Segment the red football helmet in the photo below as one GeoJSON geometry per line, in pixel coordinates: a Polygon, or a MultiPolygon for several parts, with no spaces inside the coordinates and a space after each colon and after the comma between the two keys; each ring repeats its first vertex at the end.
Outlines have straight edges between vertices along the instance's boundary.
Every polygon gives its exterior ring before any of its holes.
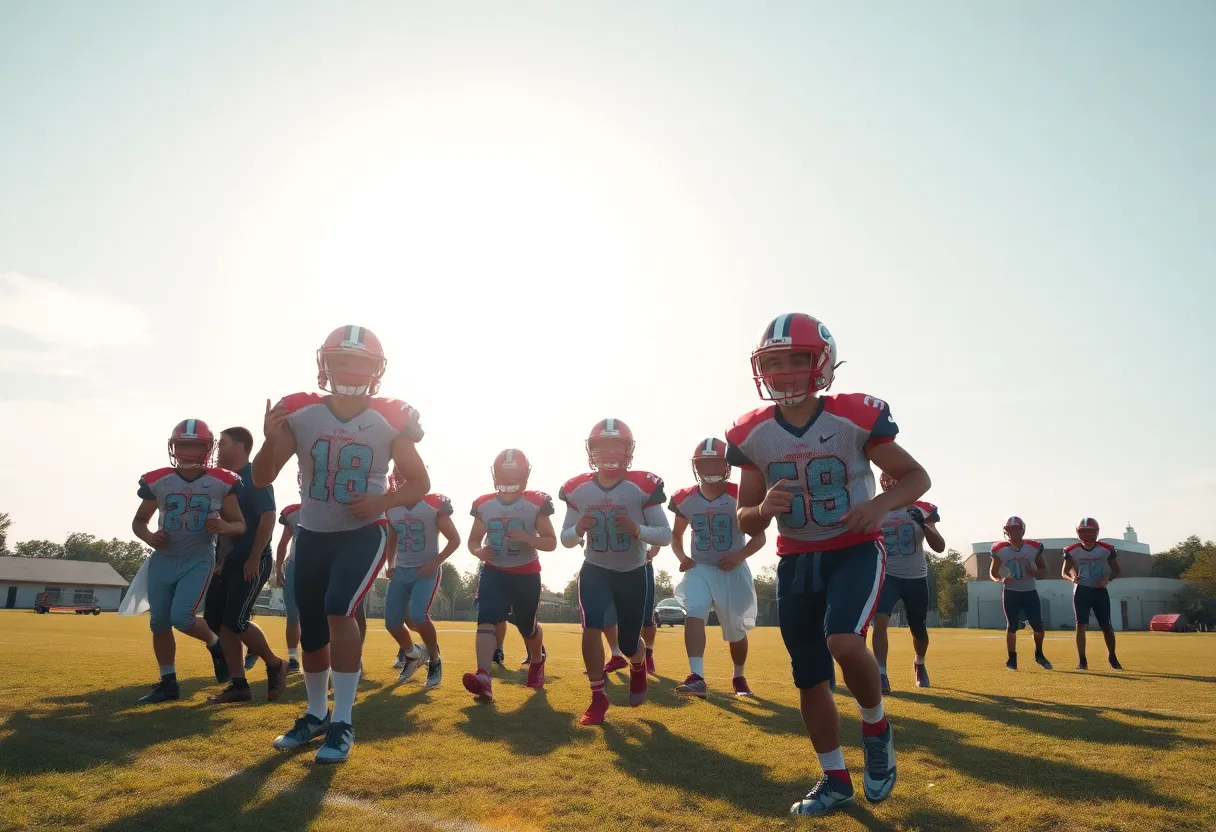
{"type": "Polygon", "coordinates": [[[1097,542],[1099,534],[1099,523],[1095,518],[1089,517],[1083,517],[1077,524],[1076,532],[1080,540],[1085,544],[1092,547],[1097,542]]]}
{"type": "Polygon", "coordinates": [[[593,470],[614,472],[628,469],[631,465],[635,445],[631,430],[623,421],[611,418],[607,418],[597,423],[591,431],[585,444],[590,466],[593,470]]]}
{"type": "Polygon", "coordinates": [[[510,494],[518,492],[525,488],[531,471],[531,466],[524,453],[516,449],[506,449],[498,454],[492,466],[492,477],[496,491],[503,494],[510,494]]]}
{"type": "Polygon", "coordinates": [[[167,444],[170,459],[175,467],[183,469],[196,469],[210,466],[216,447],[215,436],[205,422],[195,419],[187,419],[177,424],[173,430],[167,444]]]}
{"type": "Polygon", "coordinates": [[[779,315],[768,325],[751,357],[754,381],[761,399],[789,406],[800,404],[810,393],[828,390],[832,383],[835,369],[843,362],[836,362],[837,349],[834,339],[824,324],[811,316],[799,312],[779,315]],[[809,369],[765,371],[762,367],[763,360],[769,356],[783,353],[799,353],[811,356],[809,369]],[[808,388],[802,392],[795,392],[797,382],[804,376],[808,378],[808,388]]]}
{"type": "Polygon", "coordinates": [[[886,472],[881,472],[879,479],[880,485],[883,491],[888,491],[895,487],[898,481],[886,472]]]}
{"type": "Polygon", "coordinates": [[[332,331],[317,352],[318,382],[320,388],[336,395],[354,397],[376,395],[387,364],[382,346],[376,335],[369,330],[359,326],[347,325],[332,331]]]}
{"type": "Polygon", "coordinates": [[[1020,529],[1019,535],[1024,535],[1026,528],[1024,520],[1017,516],[1010,516],[1006,521],[1003,528],[1005,539],[1011,539],[1010,529],[1020,529]]]}
{"type": "Polygon", "coordinates": [[[691,462],[695,478],[698,483],[715,484],[730,480],[731,468],[726,459],[726,453],[727,447],[725,441],[715,438],[709,438],[698,444],[692,456],[691,462]],[[702,472],[702,464],[708,471],[702,472]]]}

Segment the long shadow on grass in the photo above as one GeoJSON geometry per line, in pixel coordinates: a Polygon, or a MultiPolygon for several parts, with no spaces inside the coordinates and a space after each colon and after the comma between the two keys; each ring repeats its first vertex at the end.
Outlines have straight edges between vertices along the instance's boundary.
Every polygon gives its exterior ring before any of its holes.
{"type": "MultiPolygon", "coordinates": [[[[1179,807],[1179,800],[1155,791],[1147,779],[1129,777],[1109,769],[1080,766],[1073,761],[1047,759],[975,743],[976,737],[935,722],[916,719],[900,713],[897,705],[889,713],[896,732],[896,749],[915,750],[933,756],[935,764],[985,782],[1008,785],[1009,772],[1017,772],[1018,785],[1052,798],[1077,801],[1081,807],[1103,799],[1123,799],[1152,806],[1179,807]],[[1100,796],[1092,792],[1095,781],[1105,784],[1100,796]]],[[[784,735],[805,733],[798,709],[770,701],[711,696],[708,701],[743,719],[766,733],[784,735]]],[[[1096,708],[1091,721],[1107,726],[1101,729],[1111,742],[1132,742],[1138,739],[1142,745],[1161,749],[1196,742],[1163,728],[1136,726],[1110,720],[1096,708]]],[[[920,699],[948,713],[982,713],[970,705],[979,704],[993,714],[1004,715],[1002,707],[924,694],[901,694],[899,698],[920,699]]],[[[860,721],[851,698],[837,696],[836,701],[841,717],[841,736],[844,743],[860,742],[860,721]]],[[[1016,741],[1011,741],[1011,729],[1022,726],[1008,720],[994,720],[1011,727],[991,733],[987,738],[1006,741],[1016,748],[1016,741]]],[[[1167,723],[1173,720],[1159,714],[1135,711],[1127,713],[1167,723]]],[[[809,766],[814,767],[808,740],[809,766]]],[[[1091,734],[1084,739],[1102,742],[1091,734]]]]}
{"type": "Polygon", "coordinates": [[[149,685],[138,685],[71,696],[46,698],[41,701],[52,709],[13,713],[3,728],[12,733],[0,741],[0,771],[13,775],[78,771],[103,763],[120,763],[132,760],[148,747],[173,739],[217,732],[230,721],[225,709],[208,705],[200,699],[190,700],[204,688],[214,688],[214,683],[200,678],[181,681],[182,700],[172,703],[144,706],[137,705],[135,701],[149,690],[149,685]]]}
{"type": "Polygon", "coordinates": [[[1174,717],[1146,711],[1097,707],[1001,695],[958,691],[963,696],[942,696],[937,694],[908,691],[897,691],[887,695],[889,699],[920,702],[949,713],[972,714],[1004,726],[1012,726],[1067,742],[1072,741],[1094,742],[1162,749],[1203,744],[1202,740],[1181,735],[1175,726],[1180,722],[1194,722],[1202,720],[1174,717]],[[1111,719],[1109,715],[1111,711],[1157,724],[1141,725],[1111,719]]]}
{"type": "Polygon", "coordinates": [[[233,773],[202,790],[174,803],[158,805],[118,820],[102,828],[101,832],[160,832],[180,829],[201,832],[208,830],[277,830],[306,828],[321,810],[335,770],[334,766],[312,766],[302,779],[279,791],[267,801],[252,806],[277,768],[289,759],[289,755],[276,754],[253,765],[233,773]]]}
{"type": "Polygon", "coordinates": [[[663,723],[644,718],[639,724],[605,722],[603,726],[603,737],[618,766],[630,776],[640,781],[697,793],[707,799],[726,801],[747,812],[787,818],[789,805],[809,787],[807,780],[795,781],[776,780],[763,764],[730,756],[685,737],[672,733],[663,723]]]}
{"type": "Polygon", "coordinates": [[[542,757],[570,744],[590,742],[592,735],[588,732],[578,732],[573,729],[575,714],[553,710],[548,701],[547,693],[544,689],[530,693],[522,706],[511,712],[500,711],[492,704],[473,704],[463,709],[467,721],[457,725],[458,730],[478,741],[509,744],[513,752],[520,755],[542,757]]]}

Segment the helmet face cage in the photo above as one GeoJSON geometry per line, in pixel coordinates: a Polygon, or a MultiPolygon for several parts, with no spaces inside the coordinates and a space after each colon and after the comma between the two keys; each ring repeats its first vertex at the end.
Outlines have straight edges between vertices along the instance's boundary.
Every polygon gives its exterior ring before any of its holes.
{"type": "Polygon", "coordinates": [[[1020,517],[1014,516],[1009,517],[1004,526],[1004,535],[1006,539],[1011,539],[1010,529],[1018,529],[1020,534],[1024,535],[1026,527],[1025,523],[1020,517]]]}
{"type": "Polygon", "coordinates": [[[317,352],[318,382],[320,388],[334,395],[353,397],[371,396],[378,392],[387,363],[380,341],[371,331],[359,326],[349,325],[332,331],[317,352]],[[330,365],[330,359],[339,356],[353,356],[367,363],[366,372],[344,368],[336,371],[330,365]],[[350,384],[339,384],[334,375],[355,376],[362,383],[350,384]]]}
{"type": "Polygon", "coordinates": [[[800,404],[812,393],[828,391],[834,379],[834,370],[839,364],[836,360],[836,345],[834,339],[823,323],[808,315],[794,313],[778,316],[767,327],[751,357],[754,384],[761,399],[788,406],[800,404]],[[765,371],[762,365],[765,357],[782,352],[810,355],[810,366],[804,370],[765,371]],[[789,393],[795,380],[807,378],[807,390],[800,393],[789,393]]]}
{"type": "Polygon", "coordinates": [[[601,421],[594,427],[585,443],[589,465],[594,471],[619,472],[631,468],[635,446],[631,431],[625,423],[617,419],[609,418],[601,421]]]}
{"type": "Polygon", "coordinates": [[[178,424],[174,429],[167,443],[168,454],[174,467],[188,470],[210,467],[214,465],[213,459],[216,451],[216,440],[205,422],[195,419],[187,419],[178,424]]]}
{"type": "Polygon", "coordinates": [[[1083,517],[1078,524],[1076,530],[1079,539],[1084,543],[1092,545],[1097,541],[1099,534],[1100,528],[1097,520],[1091,517],[1083,517]]]}
{"type": "Polygon", "coordinates": [[[726,460],[726,446],[723,441],[715,438],[709,438],[698,445],[691,459],[691,465],[695,480],[700,484],[713,485],[728,481],[731,477],[731,466],[726,460]],[[704,461],[717,461],[725,463],[723,472],[719,474],[704,474],[697,464],[704,461]]]}
{"type": "Polygon", "coordinates": [[[531,465],[523,453],[515,449],[507,449],[500,453],[491,467],[492,478],[496,491],[501,494],[516,494],[525,488],[531,472],[531,465]]]}

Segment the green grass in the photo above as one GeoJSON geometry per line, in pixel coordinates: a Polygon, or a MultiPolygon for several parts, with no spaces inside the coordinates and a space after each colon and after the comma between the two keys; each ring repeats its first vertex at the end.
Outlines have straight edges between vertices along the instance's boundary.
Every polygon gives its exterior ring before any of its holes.
{"type": "MultiPolygon", "coordinates": [[[[897,691],[887,700],[899,754],[899,782],[893,797],[877,807],[864,803],[830,820],[788,819],[788,806],[805,792],[819,771],[800,721],[786,655],[775,629],[754,632],[748,676],[759,698],[749,703],[730,696],[728,654],[712,629],[706,665],[713,693],[707,701],[681,702],[672,689],[687,674],[680,629],[663,629],[655,651],[661,676],[644,708],[629,709],[624,675],[610,679],[608,723],[586,730],[574,722],[589,701],[576,625],[548,624],[549,684],[539,696],[522,687],[523,673],[498,673],[495,704],[477,707],[460,685],[460,674],[473,666],[471,625],[440,623],[447,679],[438,691],[424,694],[419,681],[395,685],[394,644],[374,620],[365,655],[369,673],[354,714],[358,739],[350,761],[339,767],[315,767],[311,753],[278,755],[269,744],[301,710],[302,680],[295,676],[282,702],[213,707],[204,700],[215,687],[202,646],[178,637],[183,700],[151,709],[134,706],[156,675],[146,620],[3,611],[0,622],[0,829],[135,830],[139,832],[318,829],[612,829],[676,827],[695,830],[862,829],[1202,830],[1216,828],[1216,795],[1211,780],[1216,733],[1216,637],[1141,633],[1120,635],[1121,675],[1106,671],[1097,640],[1089,674],[1076,673],[1072,634],[1052,635],[1046,651],[1060,669],[1049,674],[1033,665],[1027,634],[1023,633],[1022,671],[1008,674],[1000,632],[934,630],[929,664],[935,688],[921,692],[911,687],[909,633],[894,631],[890,666],[897,691]]],[[[843,690],[838,695],[849,767],[861,771],[857,706],[843,690]]],[[[282,619],[260,618],[274,644],[282,644],[282,619]]],[[[514,632],[507,644],[509,665],[519,661],[524,647],[514,632]]],[[[264,669],[253,671],[255,701],[265,696],[264,669]]]]}

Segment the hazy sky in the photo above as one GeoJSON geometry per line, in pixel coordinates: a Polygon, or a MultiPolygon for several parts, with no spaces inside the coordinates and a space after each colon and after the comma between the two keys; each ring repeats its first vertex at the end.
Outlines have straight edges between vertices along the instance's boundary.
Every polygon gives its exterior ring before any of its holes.
{"type": "MultiPolygon", "coordinates": [[[[533,3],[60,3],[0,2],[0,509],[15,518],[11,541],[87,532],[128,538],[138,476],[166,463],[165,438],[182,417],[259,429],[265,399],[315,387],[314,350],[332,327],[354,322],[378,332],[391,356],[383,391],[419,408],[428,437],[420,447],[436,488],[454,498],[463,532],[471,499],[490,489],[489,464],[502,447],[524,448],[535,464],[531,486],[551,492],[587,467],[582,440],[599,417],[623,418],[637,435],[636,467],[664,476],[671,491],[692,482],[688,459],[698,442],[758,405],[747,357],[768,320],[785,311],[807,311],[828,323],[846,360],[834,391],[871,393],[890,402],[904,446],[928,468],[949,546],[994,538],[1007,514],[1022,514],[1031,536],[1064,536],[1088,513],[1115,537],[1129,519],[1156,550],[1193,533],[1216,538],[1216,450],[1200,423],[1216,410],[1216,224],[1216,4],[1204,2],[533,3]]],[[[581,563],[577,551],[543,555],[547,584],[559,589],[581,563]]],[[[294,501],[294,467],[278,480],[280,505],[294,501]]]]}

